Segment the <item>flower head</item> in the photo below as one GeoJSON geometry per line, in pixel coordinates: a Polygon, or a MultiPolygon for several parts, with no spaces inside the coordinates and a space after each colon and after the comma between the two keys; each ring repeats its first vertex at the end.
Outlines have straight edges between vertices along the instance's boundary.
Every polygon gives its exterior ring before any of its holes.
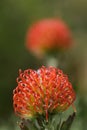
{"type": "Polygon", "coordinates": [[[43,55],[44,52],[45,54],[46,50],[58,49],[62,49],[67,48],[71,45],[72,42],[71,33],[69,29],[65,23],[61,20],[57,19],[45,19],[37,22],[29,28],[27,33],[26,40],[26,45],[27,49],[28,49],[37,55],[43,55]]]}
{"type": "Polygon", "coordinates": [[[75,94],[71,84],[69,81],[67,76],[59,69],[53,67],[49,67],[47,68],[43,66],[41,68],[36,71],[36,70],[29,69],[19,73],[19,77],[17,79],[18,86],[16,88],[13,92],[13,102],[15,113],[21,117],[28,118],[30,118],[40,114],[42,115],[46,115],[46,119],[48,120],[48,113],[51,113],[55,111],[59,112],[63,112],[64,111],[74,102],[75,98],[75,94]]]}

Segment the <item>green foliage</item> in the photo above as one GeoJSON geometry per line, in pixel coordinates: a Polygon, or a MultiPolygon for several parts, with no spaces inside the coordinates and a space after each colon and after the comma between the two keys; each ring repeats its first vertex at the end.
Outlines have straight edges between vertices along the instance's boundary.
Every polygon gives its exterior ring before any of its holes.
{"type": "Polygon", "coordinates": [[[32,130],[30,129],[35,130],[70,130],[72,124],[75,117],[75,114],[77,113],[74,113],[68,117],[69,118],[65,120],[67,121],[61,121],[61,115],[59,114],[53,114],[51,115],[50,113],[49,118],[48,122],[47,120],[46,122],[45,117],[41,116],[37,118],[32,120],[26,119],[21,119],[23,120],[19,123],[18,123],[20,127],[21,130],[32,130]]]}

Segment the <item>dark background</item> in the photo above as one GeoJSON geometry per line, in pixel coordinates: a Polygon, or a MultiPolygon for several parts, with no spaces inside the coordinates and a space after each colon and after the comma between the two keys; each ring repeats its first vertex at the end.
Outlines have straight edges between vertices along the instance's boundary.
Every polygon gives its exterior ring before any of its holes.
{"type": "Polygon", "coordinates": [[[18,130],[19,128],[17,127],[16,120],[18,120],[14,114],[13,111],[12,97],[13,89],[17,86],[16,82],[16,78],[18,75],[18,71],[21,67],[21,69],[33,68],[35,69],[39,67],[43,64],[43,61],[33,56],[25,47],[25,38],[26,32],[29,26],[34,22],[43,18],[53,18],[58,17],[62,19],[67,23],[71,30],[73,37],[74,41],[73,41],[75,45],[74,46],[73,48],[66,52],[67,57],[66,60],[66,64],[64,59],[61,63],[61,68],[64,68],[64,71],[68,74],[71,81],[77,94],[76,104],[77,112],[77,116],[71,130],[86,130],[87,128],[86,121],[87,123],[87,0],[0,0],[0,130],[18,130]]]}

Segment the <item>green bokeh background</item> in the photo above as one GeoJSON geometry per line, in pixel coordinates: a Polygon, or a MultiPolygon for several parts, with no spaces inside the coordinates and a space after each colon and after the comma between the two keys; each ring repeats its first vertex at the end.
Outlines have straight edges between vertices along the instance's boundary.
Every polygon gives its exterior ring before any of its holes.
{"type": "Polygon", "coordinates": [[[13,90],[16,86],[16,78],[18,75],[18,71],[21,67],[21,69],[33,68],[35,69],[41,66],[41,65],[45,63],[39,59],[38,59],[31,54],[25,47],[25,38],[26,32],[29,26],[34,22],[43,18],[53,18],[58,17],[62,19],[67,23],[71,30],[73,37],[75,46],[65,53],[67,58],[62,60],[61,63],[61,68],[68,74],[71,81],[77,94],[76,104],[77,112],[77,116],[71,130],[86,130],[87,128],[87,74],[87,0],[0,0],[0,130],[17,130],[19,129],[16,124],[16,117],[13,112],[12,97],[12,92],[13,90]]]}

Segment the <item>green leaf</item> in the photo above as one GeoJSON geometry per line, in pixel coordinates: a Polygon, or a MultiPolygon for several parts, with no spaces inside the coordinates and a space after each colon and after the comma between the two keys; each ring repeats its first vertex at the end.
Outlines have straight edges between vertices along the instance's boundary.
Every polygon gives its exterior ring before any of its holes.
{"type": "Polygon", "coordinates": [[[35,125],[35,122],[28,119],[22,119],[22,120],[19,124],[21,130],[38,130],[35,125]]]}
{"type": "Polygon", "coordinates": [[[73,114],[69,116],[67,120],[62,123],[60,130],[70,130],[72,124],[76,114],[75,111],[73,114]]]}
{"type": "Polygon", "coordinates": [[[23,120],[19,123],[19,125],[20,129],[23,130],[29,130],[29,129],[25,124],[23,120]]]}

